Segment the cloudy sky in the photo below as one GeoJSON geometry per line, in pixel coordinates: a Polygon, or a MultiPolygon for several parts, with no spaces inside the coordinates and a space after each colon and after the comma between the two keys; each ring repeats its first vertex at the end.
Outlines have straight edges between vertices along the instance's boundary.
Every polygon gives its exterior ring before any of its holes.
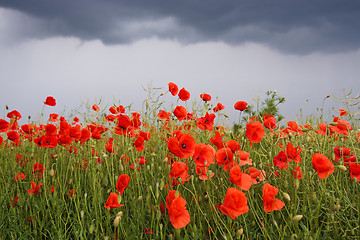
{"type": "MultiPolygon", "coordinates": [[[[217,100],[225,105],[225,112],[233,118],[235,114],[233,106],[236,101],[243,100],[253,104],[253,98],[264,97],[267,90],[277,90],[278,94],[286,98],[286,103],[280,105],[280,112],[289,120],[297,120],[301,108],[305,115],[315,114],[327,95],[342,97],[344,90],[353,90],[352,97],[360,93],[360,1],[346,0],[315,0],[311,1],[295,0],[241,0],[237,1],[199,0],[118,1],[112,0],[64,0],[60,1],[32,0],[15,1],[9,0],[0,0],[0,106],[3,111],[0,118],[6,117],[5,105],[22,113],[24,117],[41,112],[45,98],[50,95],[57,99],[57,107],[44,109],[44,113],[69,111],[78,107],[83,103],[98,103],[102,100],[101,106],[108,106],[115,102],[125,105],[133,104],[134,109],[141,109],[142,102],[147,98],[147,93],[141,88],[150,85],[162,88],[163,93],[167,91],[167,83],[171,81],[177,84],[180,88],[185,87],[191,94],[191,101],[199,101],[200,93],[207,93],[213,96],[212,104],[216,104],[217,100]]],[[[325,102],[326,114],[337,114],[330,107],[342,107],[331,98],[325,102]]],[[[176,98],[167,94],[163,99],[176,105],[176,98]]]]}

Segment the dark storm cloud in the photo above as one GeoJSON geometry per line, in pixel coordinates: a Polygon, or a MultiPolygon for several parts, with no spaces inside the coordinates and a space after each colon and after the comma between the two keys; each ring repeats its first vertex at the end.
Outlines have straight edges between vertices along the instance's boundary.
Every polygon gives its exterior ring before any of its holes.
{"type": "Polygon", "coordinates": [[[169,0],[155,1],[122,1],[108,0],[104,1],[86,0],[68,0],[56,1],[40,0],[6,1],[0,1],[0,6],[22,12],[36,19],[37,25],[31,33],[27,32],[26,37],[39,38],[58,36],[72,36],[87,40],[99,39],[106,44],[130,43],[145,38],[154,37],[177,40],[185,44],[209,41],[221,41],[235,45],[251,42],[262,43],[285,52],[305,54],[315,51],[328,52],[348,51],[360,48],[360,1],[348,0],[315,0],[311,1],[295,0],[243,0],[239,1],[199,0],[191,0],[173,1],[169,0]]]}

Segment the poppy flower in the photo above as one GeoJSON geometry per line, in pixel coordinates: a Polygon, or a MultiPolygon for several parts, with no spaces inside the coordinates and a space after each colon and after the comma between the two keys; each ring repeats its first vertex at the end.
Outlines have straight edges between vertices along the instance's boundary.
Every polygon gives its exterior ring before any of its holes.
{"type": "Polygon", "coordinates": [[[209,176],[208,173],[208,168],[206,166],[196,165],[195,167],[196,173],[200,176],[198,177],[202,180],[206,180],[213,177],[215,174],[213,171],[209,176]]]}
{"type": "Polygon", "coordinates": [[[174,83],[170,82],[168,83],[169,91],[173,96],[177,95],[179,90],[177,85],[174,83]]]}
{"type": "Polygon", "coordinates": [[[197,143],[195,147],[195,151],[192,157],[195,162],[196,166],[204,166],[208,167],[211,164],[215,163],[213,159],[214,159],[215,155],[215,149],[210,145],[201,143],[197,143]]]}
{"type": "Polygon", "coordinates": [[[56,105],[56,101],[53,97],[49,96],[48,96],[45,101],[44,104],[50,106],[55,106],[56,105]]]}
{"type": "Polygon", "coordinates": [[[59,118],[59,115],[54,113],[53,113],[49,115],[49,117],[48,121],[55,122],[59,121],[58,116],[59,118]]]}
{"type": "Polygon", "coordinates": [[[169,178],[170,177],[174,179],[181,178],[181,183],[183,183],[189,180],[190,178],[189,174],[188,176],[188,171],[189,169],[185,162],[175,162],[172,164],[172,168],[169,174],[169,178]]]}
{"type": "Polygon", "coordinates": [[[10,123],[3,119],[0,119],[0,132],[6,132],[8,131],[10,127],[10,123]]]}
{"type": "Polygon", "coordinates": [[[170,209],[170,206],[173,200],[177,197],[181,197],[181,193],[175,190],[169,190],[169,192],[166,198],[166,208],[169,209],[170,209]]]}
{"type": "Polygon", "coordinates": [[[105,146],[105,149],[110,153],[115,153],[115,151],[113,147],[114,147],[113,140],[113,139],[114,138],[110,137],[105,146]]]}
{"type": "Polygon", "coordinates": [[[16,110],[12,110],[14,111],[9,112],[7,115],[8,118],[16,120],[20,120],[22,117],[22,115],[16,110]]]}
{"type": "Polygon", "coordinates": [[[20,137],[21,136],[17,133],[19,132],[13,131],[9,131],[8,133],[7,131],[7,136],[10,141],[15,142],[19,141],[20,137]]]}
{"type": "Polygon", "coordinates": [[[250,210],[247,204],[247,199],[244,193],[241,191],[235,188],[230,187],[227,191],[224,201],[222,205],[220,205],[220,209],[222,213],[229,216],[234,220],[234,219],[242,214],[246,213],[250,210]]]}
{"type": "Polygon", "coordinates": [[[347,111],[343,109],[339,109],[340,117],[345,116],[343,115],[348,115],[347,111]]]}
{"type": "Polygon", "coordinates": [[[130,130],[130,128],[132,124],[131,120],[130,120],[129,116],[121,114],[120,113],[117,117],[117,123],[115,129],[115,133],[121,135],[127,135],[130,130]]]}
{"type": "Polygon", "coordinates": [[[25,179],[25,174],[22,172],[20,172],[16,174],[14,178],[15,178],[15,181],[20,181],[24,179],[25,179]]]}
{"type": "Polygon", "coordinates": [[[315,132],[320,134],[324,136],[327,136],[327,127],[325,123],[321,123],[317,126],[319,126],[319,129],[315,130],[315,132]]]}
{"type": "Polygon", "coordinates": [[[134,147],[135,145],[136,151],[142,152],[140,151],[143,151],[145,149],[144,142],[145,141],[143,137],[142,136],[138,136],[134,142],[134,147]]]}
{"type": "Polygon", "coordinates": [[[229,175],[230,181],[236,185],[241,189],[245,191],[249,190],[252,184],[252,179],[249,175],[242,172],[240,167],[238,164],[230,169],[229,175]]]}
{"type": "Polygon", "coordinates": [[[109,111],[113,114],[118,114],[119,113],[116,107],[115,106],[111,106],[109,109],[109,111]]]}
{"type": "Polygon", "coordinates": [[[121,174],[118,179],[116,185],[117,193],[121,193],[119,194],[122,195],[124,190],[128,187],[128,183],[129,183],[131,179],[130,178],[127,174],[121,174]]]}
{"type": "Polygon", "coordinates": [[[291,171],[292,174],[294,178],[299,180],[302,179],[302,171],[300,167],[301,166],[296,166],[293,171],[291,171]]]}
{"type": "Polygon", "coordinates": [[[210,142],[216,146],[218,148],[216,149],[220,149],[223,148],[225,144],[224,143],[222,137],[225,135],[221,135],[218,131],[215,131],[215,136],[212,138],[210,138],[210,142]]]}
{"type": "Polygon", "coordinates": [[[208,114],[207,111],[205,117],[198,118],[196,122],[196,125],[202,130],[207,130],[212,131],[213,129],[214,118],[216,117],[215,114],[208,114]]]}
{"type": "Polygon", "coordinates": [[[347,165],[352,162],[356,162],[356,158],[355,154],[351,154],[349,157],[343,156],[344,160],[344,166],[348,166],[347,165]]]}
{"type": "Polygon", "coordinates": [[[195,150],[196,143],[193,137],[189,134],[182,134],[181,137],[177,138],[169,138],[168,143],[168,149],[179,158],[187,159],[194,154],[195,150]]]}
{"type": "Polygon", "coordinates": [[[234,106],[235,110],[244,111],[246,109],[248,109],[248,103],[244,101],[239,101],[235,103],[234,106]]]}
{"type": "Polygon", "coordinates": [[[259,143],[262,139],[264,137],[265,131],[263,126],[258,120],[257,122],[249,123],[246,124],[246,135],[250,142],[250,146],[252,146],[252,143],[259,143]]]}
{"type": "Polygon", "coordinates": [[[203,101],[208,102],[206,101],[211,101],[211,96],[208,94],[201,94],[200,97],[203,101]]]}
{"type": "Polygon", "coordinates": [[[92,107],[92,108],[95,112],[99,112],[100,111],[100,107],[98,105],[94,104],[92,107]]]}
{"type": "Polygon", "coordinates": [[[217,103],[217,104],[213,109],[214,112],[217,112],[222,110],[225,109],[225,106],[220,103],[217,103]]]}
{"type": "Polygon", "coordinates": [[[163,110],[162,110],[156,115],[160,118],[159,119],[165,120],[170,119],[171,113],[167,112],[163,110]]]}
{"type": "Polygon", "coordinates": [[[186,206],[186,202],[184,198],[180,197],[175,197],[175,198],[171,203],[169,210],[168,208],[168,213],[170,220],[172,224],[176,229],[180,229],[186,226],[190,221],[190,217],[189,213],[186,209],[185,204],[186,206]]]}
{"type": "Polygon", "coordinates": [[[276,122],[276,121],[275,117],[269,114],[265,115],[263,118],[263,122],[265,127],[271,130],[275,129],[277,127],[276,122]]]}
{"type": "Polygon", "coordinates": [[[335,159],[332,161],[337,162],[340,160],[340,159],[345,157],[346,156],[350,155],[351,151],[349,148],[337,146],[338,147],[335,147],[333,151],[334,151],[335,155],[335,159]]]}
{"type": "Polygon", "coordinates": [[[251,154],[245,151],[238,151],[237,156],[239,159],[239,165],[241,166],[248,165],[252,165],[252,159],[249,158],[250,155],[251,154]]]}
{"type": "Polygon", "coordinates": [[[37,163],[37,162],[33,164],[33,169],[32,174],[33,172],[34,177],[40,178],[42,176],[45,169],[45,168],[41,163],[37,163]]]}
{"type": "Polygon", "coordinates": [[[239,150],[241,149],[241,147],[239,143],[235,140],[229,140],[226,144],[227,147],[231,149],[233,153],[234,153],[239,150]]]}
{"type": "Polygon", "coordinates": [[[286,151],[281,151],[278,155],[274,157],[273,162],[274,165],[279,167],[281,169],[285,169],[283,168],[287,169],[288,167],[288,158],[285,152],[286,151]]]}
{"type": "Polygon", "coordinates": [[[0,135],[0,147],[2,145],[3,141],[4,141],[2,137],[0,135]]]}
{"type": "Polygon", "coordinates": [[[288,142],[286,152],[286,154],[290,160],[288,161],[294,160],[294,162],[299,163],[301,163],[301,159],[300,154],[302,150],[300,146],[299,146],[295,148],[291,142],[288,142]]]}
{"type": "Polygon", "coordinates": [[[335,117],[332,124],[335,124],[329,127],[332,132],[335,132],[340,135],[345,135],[345,136],[349,135],[349,131],[353,129],[349,122],[345,121],[347,120],[340,119],[336,117],[335,117]]]}
{"type": "Polygon", "coordinates": [[[30,183],[32,186],[32,188],[31,189],[27,189],[29,195],[33,195],[37,193],[40,194],[39,189],[40,191],[40,189],[43,184],[43,183],[40,184],[36,186],[36,183],[32,181],[30,181],[30,183]]]}
{"type": "Polygon", "coordinates": [[[249,167],[249,168],[245,170],[245,174],[246,172],[252,179],[252,183],[253,185],[258,183],[258,182],[266,180],[265,179],[266,175],[264,170],[259,170],[254,167],[249,167]]]}
{"type": "Polygon", "coordinates": [[[350,162],[349,166],[349,170],[351,179],[354,179],[356,176],[357,181],[360,181],[360,164],[356,163],[354,163],[350,162]]]}
{"type": "Polygon", "coordinates": [[[265,185],[263,187],[263,204],[265,212],[269,213],[270,212],[277,210],[281,210],[285,205],[285,203],[280,200],[275,198],[278,192],[278,188],[275,187],[267,183],[265,183],[265,185]]]}
{"type": "Polygon", "coordinates": [[[233,154],[230,148],[222,148],[217,151],[215,155],[215,159],[219,166],[223,166],[223,168],[225,171],[229,171],[234,165],[234,163],[233,154]]]}
{"type": "Polygon", "coordinates": [[[184,89],[186,88],[183,88],[179,91],[178,96],[180,99],[180,100],[184,101],[187,101],[190,97],[190,93],[186,90],[184,89]]]}
{"type": "Polygon", "coordinates": [[[324,179],[333,173],[335,169],[334,165],[331,162],[325,155],[319,153],[315,153],[312,157],[312,164],[315,171],[316,169],[318,176],[322,179],[324,179]]]}
{"type": "Polygon", "coordinates": [[[89,129],[85,128],[84,128],[82,129],[81,130],[81,135],[80,139],[82,144],[88,140],[90,139],[91,135],[91,133],[89,129]]]}
{"type": "Polygon", "coordinates": [[[175,116],[176,116],[179,121],[181,121],[186,118],[187,114],[187,111],[185,107],[181,106],[177,106],[174,110],[173,112],[175,116]]]}
{"type": "Polygon", "coordinates": [[[124,205],[118,203],[118,195],[116,193],[112,192],[111,191],[110,195],[107,200],[104,206],[106,208],[109,210],[111,209],[109,208],[118,208],[124,206],[124,205]]]}

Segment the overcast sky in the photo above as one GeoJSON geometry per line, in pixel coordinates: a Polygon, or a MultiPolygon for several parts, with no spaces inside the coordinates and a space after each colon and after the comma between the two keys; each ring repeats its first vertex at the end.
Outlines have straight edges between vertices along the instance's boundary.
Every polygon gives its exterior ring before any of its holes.
{"type": "MultiPolygon", "coordinates": [[[[185,87],[191,94],[190,101],[199,101],[200,93],[207,93],[213,96],[212,104],[217,104],[216,97],[226,106],[225,112],[233,117],[235,112],[233,106],[236,101],[242,100],[252,103],[252,98],[264,97],[267,90],[276,90],[287,102],[280,106],[280,112],[289,120],[296,120],[301,107],[305,115],[316,113],[326,95],[343,96],[343,90],[353,90],[353,97],[360,93],[360,1],[346,0],[315,0],[311,1],[263,0],[220,1],[216,0],[148,1],[83,0],[73,1],[67,0],[57,1],[35,0],[13,1],[0,0],[0,106],[3,110],[6,105],[21,112],[25,116],[41,112],[45,98],[50,95],[57,99],[57,107],[47,108],[44,113],[68,111],[79,106],[85,101],[96,103],[103,98],[103,106],[112,104],[115,100],[125,106],[133,103],[138,110],[147,96],[142,86],[146,87],[149,83],[166,91],[168,82],[172,81],[181,88],[185,87]]],[[[328,109],[334,106],[336,110],[342,106],[329,99],[324,105],[328,109]]],[[[165,100],[176,105],[176,97],[166,96],[165,100]]],[[[328,114],[337,114],[327,109],[328,114]]],[[[5,109],[0,118],[5,117],[5,109]]]]}

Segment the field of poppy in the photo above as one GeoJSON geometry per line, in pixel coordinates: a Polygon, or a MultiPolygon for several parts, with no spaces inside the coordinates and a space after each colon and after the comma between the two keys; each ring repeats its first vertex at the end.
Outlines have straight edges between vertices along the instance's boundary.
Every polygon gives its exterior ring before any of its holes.
{"type": "MultiPolygon", "coordinates": [[[[359,159],[360,135],[354,113],[341,109],[329,124],[319,119],[307,119],[305,124],[301,125],[294,121],[280,121],[279,116],[265,111],[255,112],[246,101],[238,101],[231,107],[231,111],[238,111],[243,118],[231,129],[219,124],[226,115],[221,112],[226,107],[220,103],[213,103],[210,94],[200,94],[200,103],[190,109],[186,103],[190,98],[190,92],[170,82],[165,92],[145,101],[143,111],[132,111],[130,107],[116,106],[102,108],[94,104],[88,114],[66,118],[55,113],[50,114],[45,123],[29,122],[20,126],[21,113],[16,110],[8,109],[6,115],[0,122],[0,179],[1,183],[0,238],[5,239],[360,239],[360,164],[359,159]],[[165,109],[160,103],[162,96],[173,95],[176,107],[165,109]]],[[[48,96],[43,106],[49,109],[57,104],[55,98],[48,96]]]]}

